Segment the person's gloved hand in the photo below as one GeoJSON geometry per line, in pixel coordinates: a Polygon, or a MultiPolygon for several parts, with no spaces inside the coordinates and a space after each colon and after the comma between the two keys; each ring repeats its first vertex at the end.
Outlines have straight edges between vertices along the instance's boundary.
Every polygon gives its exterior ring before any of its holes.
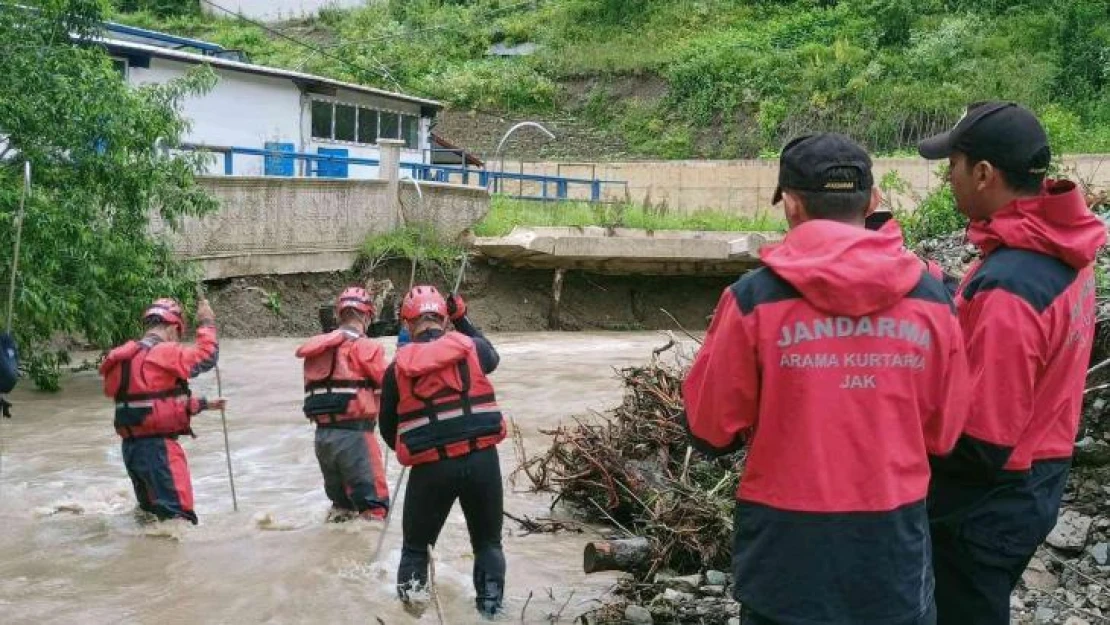
{"type": "Polygon", "coordinates": [[[451,294],[446,299],[447,310],[451,320],[459,320],[466,316],[467,312],[467,307],[465,302],[459,294],[451,294]]]}

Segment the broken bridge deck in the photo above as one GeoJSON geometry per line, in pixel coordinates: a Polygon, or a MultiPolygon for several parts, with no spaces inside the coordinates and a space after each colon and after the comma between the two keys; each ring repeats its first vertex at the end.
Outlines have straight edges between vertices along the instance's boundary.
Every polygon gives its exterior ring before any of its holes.
{"type": "Polygon", "coordinates": [[[781,240],[782,234],[771,232],[727,232],[676,230],[652,230],[590,226],[586,227],[516,227],[508,235],[500,237],[479,237],[474,240],[474,247],[485,256],[519,268],[564,270],[577,269],[605,275],[736,275],[760,266],[758,251],[764,245],[781,240]]]}

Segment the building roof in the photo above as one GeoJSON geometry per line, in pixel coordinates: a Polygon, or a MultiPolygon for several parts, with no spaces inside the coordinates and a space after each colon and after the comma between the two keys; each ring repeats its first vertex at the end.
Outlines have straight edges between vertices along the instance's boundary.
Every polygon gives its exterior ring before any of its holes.
{"type": "Polygon", "coordinates": [[[129,56],[137,55],[158,57],[186,63],[201,64],[208,64],[216,68],[268,76],[287,78],[301,86],[321,86],[342,89],[397,100],[409,102],[437,110],[445,108],[441,102],[390,91],[332,79],[295,71],[242,62],[221,57],[188,52],[176,49],[111,38],[103,38],[98,41],[112,52],[129,56]]]}
{"type": "Polygon", "coordinates": [[[467,164],[479,167],[484,167],[485,163],[477,156],[436,133],[432,132],[430,136],[433,146],[433,164],[439,156],[444,153],[450,154],[453,158],[448,160],[460,159],[460,164],[462,157],[465,157],[467,164]]]}

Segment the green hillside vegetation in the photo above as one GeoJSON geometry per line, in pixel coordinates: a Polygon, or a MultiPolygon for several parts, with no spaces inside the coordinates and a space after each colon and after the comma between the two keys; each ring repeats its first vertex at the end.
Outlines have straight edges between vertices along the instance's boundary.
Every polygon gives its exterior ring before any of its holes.
{"type": "Polygon", "coordinates": [[[1058,151],[1083,154],[1110,150],[1110,0],[1074,0],[1054,6],[1042,2],[987,0],[847,0],[843,1],[637,0],[383,0],[363,9],[326,11],[316,20],[276,25],[282,33],[320,48],[318,53],[233,17],[202,16],[187,8],[188,3],[153,0],[116,0],[132,11],[115,15],[122,22],[211,40],[250,53],[251,60],[438,98],[460,111],[475,109],[512,115],[571,116],[603,135],[619,137],[634,155],[659,158],[746,157],[774,153],[787,138],[802,130],[818,128],[845,131],[879,153],[906,152],[920,136],[952,126],[968,102],[990,98],[1016,99],[1034,108],[1046,121],[1058,151]],[[535,54],[506,58],[488,56],[490,45],[537,44],[535,54]]]}

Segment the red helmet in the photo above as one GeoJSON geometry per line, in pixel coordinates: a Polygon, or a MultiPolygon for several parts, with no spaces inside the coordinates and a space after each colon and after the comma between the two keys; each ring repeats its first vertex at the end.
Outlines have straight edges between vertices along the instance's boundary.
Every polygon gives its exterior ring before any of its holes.
{"type": "Polygon", "coordinates": [[[338,317],[347,309],[353,309],[362,314],[373,317],[374,313],[373,303],[370,294],[366,289],[359,287],[348,287],[341,293],[336,302],[335,310],[338,317]]]}
{"type": "Polygon", "coordinates": [[[155,301],[146,311],[143,316],[144,320],[152,317],[156,317],[164,323],[176,326],[180,334],[185,334],[185,329],[184,314],[181,306],[175,299],[169,298],[160,298],[155,301]]]}
{"type": "Polygon", "coordinates": [[[401,310],[401,318],[406,321],[414,321],[425,314],[435,314],[444,318],[448,318],[447,302],[434,286],[422,285],[413,288],[404,298],[401,310]]]}

